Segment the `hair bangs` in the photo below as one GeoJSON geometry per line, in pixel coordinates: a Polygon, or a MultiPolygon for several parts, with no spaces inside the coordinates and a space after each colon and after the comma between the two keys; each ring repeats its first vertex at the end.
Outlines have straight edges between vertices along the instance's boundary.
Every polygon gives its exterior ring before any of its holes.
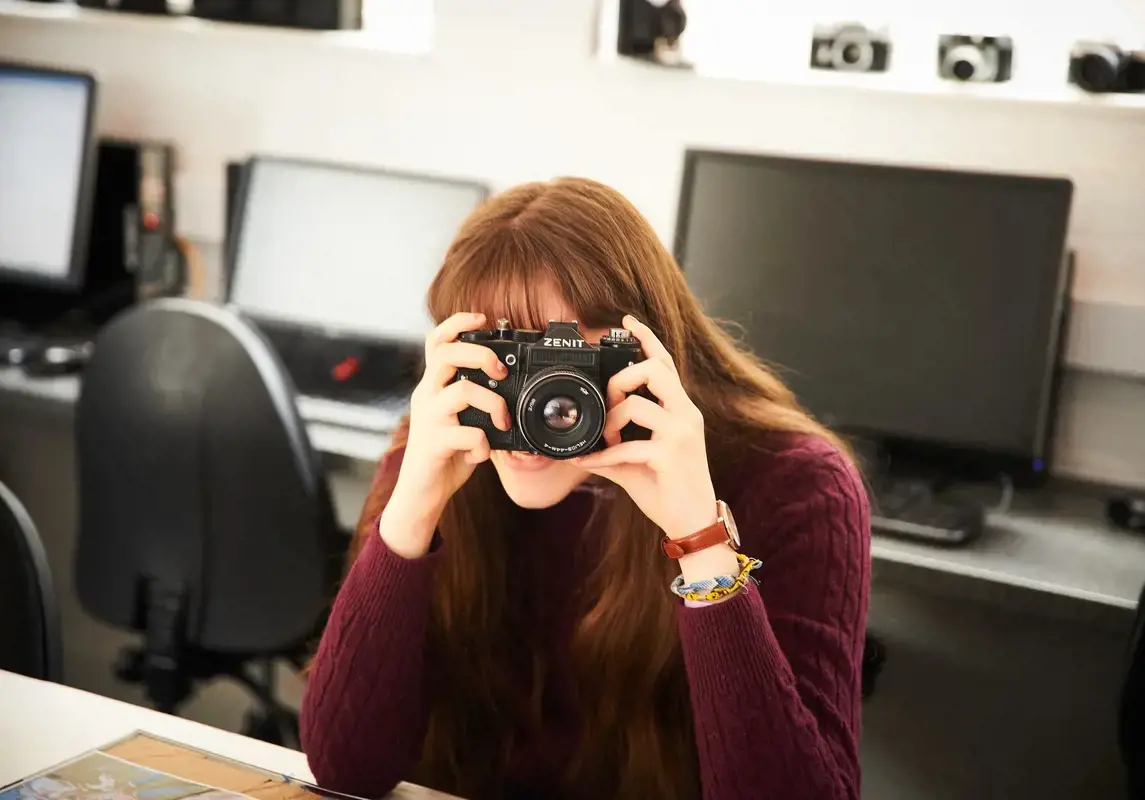
{"type": "Polygon", "coordinates": [[[555,297],[568,309],[568,313],[584,327],[608,327],[618,324],[625,311],[618,302],[609,272],[588,262],[560,243],[533,235],[519,227],[508,227],[480,240],[460,244],[447,259],[447,266],[429,292],[429,311],[438,323],[458,312],[482,312],[491,326],[501,319],[506,319],[510,328],[544,330],[550,319],[551,307],[555,297]]]}

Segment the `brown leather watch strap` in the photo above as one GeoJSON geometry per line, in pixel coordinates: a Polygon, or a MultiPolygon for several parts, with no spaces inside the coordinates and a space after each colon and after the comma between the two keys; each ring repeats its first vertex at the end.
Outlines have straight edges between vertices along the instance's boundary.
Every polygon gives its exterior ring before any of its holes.
{"type": "Polygon", "coordinates": [[[685,537],[674,540],[666,537],[662,542],[662,549],[666,556],[677,559],[689,554],[726,543],[738,551],[739,545],[738,531],[733,517],[726,503],[717,500],[717,519],[715,523],[685,537]]]}
{"type": "Polygon", "coordinates": [[[718,521],[699,531],[682,538],[674,540],[665,537],[662,543],[664,554],[671,558],[679,558],[698,551],[729,542],[728,532],[722,521],[718,521]]]}

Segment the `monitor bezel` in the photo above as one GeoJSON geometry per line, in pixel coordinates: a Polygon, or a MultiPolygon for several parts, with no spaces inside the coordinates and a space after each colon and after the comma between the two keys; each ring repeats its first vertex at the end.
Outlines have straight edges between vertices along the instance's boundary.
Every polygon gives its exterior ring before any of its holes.
{"type": "MultiPolygon", "coordinates": [[[[239,167],[239,173],[232,212],[228,221],[228,234],[224,249],[224,277],[223,297],[226,304],[236,304],[233,296],[234,278],[238,268],[252,177],[259,163],[272,163],[303,167],[318,167],[357,174],[363,174],[476,189],[478,193],[477,208],[493,194],[489,185],[477,180],[400,170],[349,162],[328,161],[321,159],[269,154],[257,154],[230,163],[239,167]]],[[[416,340],[397,337],[380,337],[354,328],[342,327],[336,324],[318,325],[257,314],[236,305],[246,315],[261,324],[288,330],[319,330],[335,336],[348,336],[361,340],[372,338],[381,342],[412,344],[416,340]]]]}
{"type": "Polygon", "coordinates": [[[47,275],[14,266],[0,260],[0,280],[6,283],[19,284],[42,289],[75,292],[82,289],[86,272],[97,175],[98,146],[96,128],[99,82],[93,73],[12,60],[0,59],[0,73],[55,78],[75,79],[85,85],[87,98],[84,120],[83,140],[81,146],[80,172],[68,269],[64,276],[47,275]]]}
{"type": "Polygon", "coordinates": [[[988,180],[1002,184],[1033,186],[1062,195],[1067,210],[1059,229],[1052,232],[1061,257],[1054,288],[1054,300],[1049,319],[1040,382],[1036,388],[1037,406],[1034,437],[1026,453],[935,438],[923,440],[891,432],[840,426],[834,429],[838,434],[869,442],[873,441],[893,459],[906,463],[941,464],[960,475],[981,478],[1007,474],[1019,485],[1037,485],[1047,480],[1051,471],[1053,443],[1075,260],[1067,245],[1075,185],[1069,177],[941,168],[933,166],[803,156],[773,153],[755,153],[704,148],[686,148],[673,242],[673,254],[680,269],[686,273],[687,233],[691,218],[696,171],[703,161],[717,160],[734,165],[790,167],[867,174],[890,171],[911,175],[917,179],[977,183],[988,180]]]}

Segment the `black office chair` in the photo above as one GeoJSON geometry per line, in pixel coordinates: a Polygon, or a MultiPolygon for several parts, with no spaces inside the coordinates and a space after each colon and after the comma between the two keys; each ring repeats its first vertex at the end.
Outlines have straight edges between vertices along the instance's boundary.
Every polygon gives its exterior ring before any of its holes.
{"type": "Polygon", "coordinates": [[[1127,650],[1127,670],[1122,684],[1118,717],[1118,742],[1123,763],[1126,768],[1128,795],[1133,800],[1145,800],[1145,634],[1145,587],[1142,588],[1127,650]]]}
{"type": "Polygon", "coordinates": [[[324,623],[339,575],[344,547],[336,526],[327,485],[295,406],[293,388],[274,351],[250,323],[224,308],[187,300],[165,298],[122,313],[101,331],[83,381],[76,422],[80,509],[75,573],[78,597],[88,612],[111,625],[143,633],[142,647],[125,652],[117,671],[122,679],[144,683],[150,699],[158,709],[173,713],[191,695],[195,682],[228,675],[249,687],[258,702],[246,732],[297,748],[297,720],[275,700],[272,676],[275,659],[286,659],[300,667],[324,623]]]}
{"type": "Polygon", "coordinates": [[[0,483],[0,669],[39,679],[60,682],[62,677],[62,650],[59,614],[49,566],[42,542],[30,516],[18,499],[4,484],[0,483]]]}

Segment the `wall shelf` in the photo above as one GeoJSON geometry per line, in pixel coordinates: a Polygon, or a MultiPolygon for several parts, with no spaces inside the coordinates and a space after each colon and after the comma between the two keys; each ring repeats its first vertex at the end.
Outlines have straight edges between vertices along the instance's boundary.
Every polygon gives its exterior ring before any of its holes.
{"type": "MultiPolygon", "coordinates": [[[[1145,113],[1145,94],[1091,94],[1065,81],[1071,39],[1090,38],[1063,33],[1062,28],[1031,22],[1015,33],[1016,68],[1013,79],[1000,83],[967,83],[941,79],[935,74],[937,37],[944,29],[939,23],[905,19],[891,26],[894,46],[889,71],[881,73],[854,73],[810,69],[807,55],[816,16],[806,9],[775,17],[757,10],[721,8],[719,13],[740,18],[738,23],[718,30],[709,25],[703,35],[705,41],[697,46],[694,39],[683,52],[696,63],[692,70],[658,66],[645,61],[619,56],[616,51],[619,0],[602,0],[595,27],[597,60],[621,68],[660,72],[667,79],[692,79],[765,85],[814,90],[856,90],[873,95],[908,96],[930,99],[1012,103],[1086,113],[1145,113]],[[1056,44],[1042,51],[1030,62],[1029,40],[1053,40],[1056,44]],[[1055,76],[1047,83],[1039,83],[1038,76],[1055,76]]],[[[696,27],[689,23],[693,37],[696,27]]]]}
{"type": "Polygon", "coordinates": [[[404,55],[424,55],[430,51],[432,43],[432,23],[417,30],[397,30],[392,26],[380,26],[376,29],[337,31],[314,31],[215,21],[185,16],[164,16],[99,10],[79,7],[69,2],[45,3],[28,0],[0,0],[0,20],[7,18],[41,21],[94,29],[146,32],[151,31],[174,32],[201,37],[214,37],[230,39],[237,43],[256,41],[362,50],[404,55]]]}
{"type": "Polygon", "coordinates": [[[935,79],[924,76],[908,80],[899,74],[865,74],[810,70],[770,73],[761,71],[737,73],[699,69],[690,70],[657,66],[640,60],[620,57],[604,57],[600,59],[604,68],[662,74],[664,80],[692,80],[705,82],[754,84],[794,90],[859,92],[872,97],[911,97],[926,101],[1006,104],[1069,113],[1111,115],[1136,115],[1145,123],[1145,93],[1092,94],[1064,82],[1058,87],[1033,87],[1020,83],[977,84],[935,79]]]}

